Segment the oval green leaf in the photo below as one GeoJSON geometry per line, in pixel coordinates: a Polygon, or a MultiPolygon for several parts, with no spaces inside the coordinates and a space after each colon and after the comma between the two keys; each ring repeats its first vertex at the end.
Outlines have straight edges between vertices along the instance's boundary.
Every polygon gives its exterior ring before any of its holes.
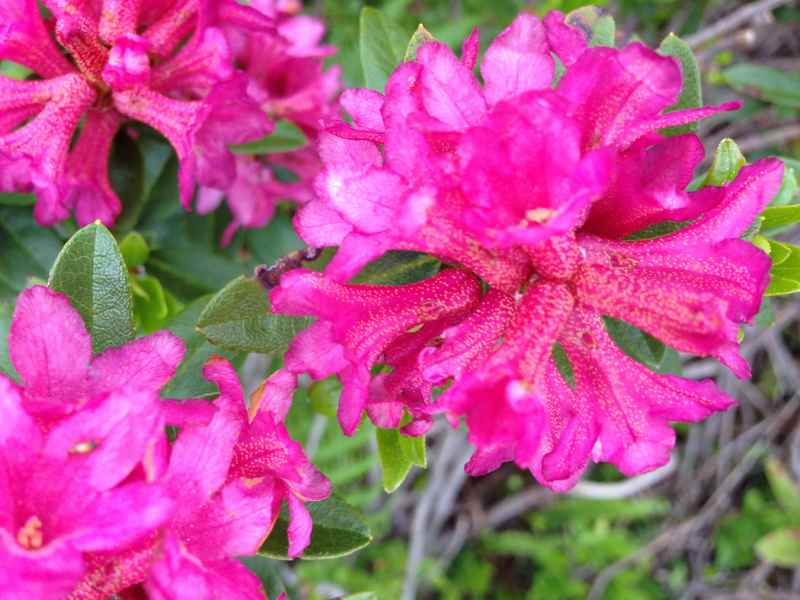
{"type": "Polygon", "coordinates": [[[10,304],[0,303],[0,372],[17,380],[18,376],[11,362],[8,347],[8,337],[13,315],[13,308],[10,304]]]}
{"type": "Polygon", "coordinates": [[[777,229],[800,222],[800,205],[791,205],[787,206],[780,206],[768,207],[763,211],[762,216],[764,220],[761,226],[761,231],[767,231],[777,229]]]}
{"type": "Polygon", "coordinates": [[[413,437],[405,435],[396,429],[376,429],[376,437],[382,472],[384,489],[388,493],[394,492],[402,483],[415,464],[423,468],[427,466],[425,436],[413,437]]]}
{"type": "Polygon", "coordinates": [[[92,338],[94,351],[98,353],[108,348],[122,345],[135,337],[133,302],[128,282],[128,275],[122,255],[114,238],[105,226],[96,222],[83,228],[70,238],[57,257],[50,274],[49,287],[68,296],[74,306],[80,313],[92,338]]]}
{"type": "Polygon", "coordinates": [[[382,92],[389,76],[404,59],[410,36],[398,25],[392,21],[380,10],[370,7],[363,7],[360,17],[360,55],[366,86],[382,92]]]}
{"type": "MultiPolygon", "coordinates": [[[[314,560],[336,558],[350,554],[368,545],[372,540],[372,534],[362,515],[346,502],[335,494],[328,499],[318,502],[310,502],[306,504],[312,518],[313,526],[311,542],[301,558],[314,560]]],[[[271,533],[259,551],[262,555],[282,560],[288,560],[288,527],[289,523],[288,512],[284,506],[271,533]]]]}
{"type": "MultiPolygon", "coordinates": [[[[680,61],[683,78],[683,83],[681,93],[676,104],[668,108],[666,112],[702,107],[702,86],[701,75],[698,63],[691,49],[686,42],[671,32],[662,42],[658,50],[662,55],[675,57],[680,61]]],[[[678,135],[696,130],[698,123],[691,123],[686,125],[664,129],[663,133],[670,135],[678,135]]]]}
{"type": "Polygon", "coordinates": [[[197,323],[197,330],[213,344],[232,351],[267,353],[284,351],[295,336],[310,323],[310,319],[291,316],[272,314],[267,294],[258,282],[251,278],[239,277],[231,282],[211,299],[201,314],[197,323]]]}
{"type": "Polygon", "coordinates": [[[723,71],[722,76],[725,82],[737,91],[767,102],[791,108],[800,108],[800,76],[771,67],[754,64],[738,64],[723,71]]]}

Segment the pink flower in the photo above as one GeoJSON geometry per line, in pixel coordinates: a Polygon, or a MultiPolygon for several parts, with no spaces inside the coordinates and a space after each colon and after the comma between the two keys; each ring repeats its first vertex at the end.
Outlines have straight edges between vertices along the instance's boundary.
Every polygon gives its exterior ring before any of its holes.
{"type": "Polygon", "coordinates": [[[169,452],[168,465],[160,481],[172,501],[180,508],[165,525],[163,535],[146,538],[127,548],[91,556],[92,568],[71,597],[83,600],[101,598],[131,588],[143,588],[151,597],[177,599],[188,597],[263,598],[260,581],[234,558],[254,554],[272,530],[284,501],[288,503],[291,521],[289,529],[290,556],[299,556],[310,541],[312,522],[303,502],[322,500],[330,494],[330,483],[308,461],[299,445],[289,438],[281,416],[270,406],[255,407],[252,421],[248,419],[242,391],[233,368],[223,359],[215,356],[205,365],[204,375],[219,386],[220,395],[214,403],[216,411],[209,422],[185,423],[169,452]]]}
{"type": "Polygon", "coordinates": [[[42,79],[33,81],[0,80],[0,190],[37,192],[35,215],[39,223],[48,226],[64,219],[74,210],[79,226],[98,219],[112,226],[122,207],[108,180],[108,157],[114,136],[125,121],[132,119],[155,127],[173,144],[181,161],[180,185],[182,203],[189,208],[196,182],[206,185],[229,184],[235,177],[234,159],[227,146],[260,138],[270,132],[272,126],[262,109],[244,93],[248,82],[234,77],[233,56],[224,35],[216,25],[232,24],[266,31],[273,23],[255,10],[229,0],[216,5],[195,0],[167,3],[104,1],[97,6],[63,0],[45,1],[53,16],[44,22],[33,0],[4,0],[0,6],[0,59],[9,59],[29,67],[42,79]],[[85,116],[78,143],[71,148],[71,139],[85,116]]]}
{"type": "Polygon", "coordinates": [[[23,589],[42,597],[82,599],[103,598],[139,586],[151,596],[163,598],[203,597],[264,598],[259,580],[234,558],[255,553],[273,528],[284,501],[290,510],[289,546],[291,556],[299,556],[310,543],[312,521],[304,502],[326,499],[331,485],[313,466],[282,424],[286,409],[269,404],[253,408],[250,419],[234,369],[220,357],[208,361],[203,373],[220,387],[220,396],[213,404],[200,400],[174,401],[159,398],[159,392],[183,358],[183,343],[168,333],[158,333],[106,351],[92,359],[91,340],[79,315],[64,296],[39,285],[23,292],[18,299],[9,336],[10,357],[23,382],[20,386],[0,376],[0,402],[4,418],[0,428],[0,556],[6,576],[0,578],[0,593],[13,598],[23,589]],[[164,431],[167,424],[181,428],[176,442],[170,446],[164,431]]]}
{"type": "Polygon", "coordinates": [[[112,348],[93,358],[91,339],[80,315],[65,296],[42,286],[35,286],[26,290],[18,297],[9,334],[9,352],[11,361],[23,381],[23,403],[27,411],[42,421],[53,421],[75,413],[115,391],[130,388],[147,392],[158,392],[172,376],[183,358],[184,348],[183,342],[166,331],[130,342],[120,348],[112,348]]]}
{"type": "MultiPolygon", "coordinates": [[[[374,355],[343,355],[337,332],[352,327],[352,310],[322,299],[284,304],[285,295],[307,276],[290,272],[272,296],[275,310],[322,317],[298,338],[286,360],[289,373],[304,344],[318,352],[316,377],[338,372],[345,386],[340,412],[349,400],[354,371],[361,372],[357,389],[370,388],[374,419],[384,426],[397,426],[404,410],[415,416],[412,431],[442,409],[455,421],[464,416],[476,451],[467,469],[481,475],[513,460],[553,490],[569,489],[590,460],[611,462],[628,476],[664,465],[674,442],[670,421],[696,421],[733,403],[712,384],[656,374],[625,356],[606,335],[601,315],[624,320],[680,351],[718,358],[740,377],[749,376],[749,367],[739,354],[738,329],[757,314],[768,278],[769,257],[740,238],[781,186],[782,163],[767,158],[745,168],[730,185],[685,192],[704,153],[696,135],[665,138],[658,130],[693,121],[737,105],[668,112],[682,90],[680,64],[635,42],[622,49],[588,47],[583,33],[566,25],[562,15],[552,12],[543,22],[524,13],[490,45],[481,64],[482,86],[472,72],[478,52],[476,34],[467,39],[460,61],[446,46],[432,41],[419,49],[416,60],[400,65],[387,83],[385,96],[370,90],[347,91],[341,99],[353,122],[333,124],[320,140],[324,168],[316,182],[318,197],[302,207],[295,222],[302,237],[313,246],[340,246],[324,276],[343,283],[388,249],[425,252],[477,274],[490,288],[446,327],[435,321],[379,347],[392,372],[370,376],[374,355]],[[674,234],[641,241],[623,239],[654,224],[692,221],[674,234]],[[552,357],[556,343],[567,355],[574,371],[574,388],[565,381],[552,357]],[[453,382],[434,406],[429,402],[431,387],[453,382]],[[552,52],[567,70],[554,88],[552,52]]],[[[378,340],[387,329],[382,320],[370,325],[357,321],[359,339],[378,340]]],[[[291,380],[281,371],[268,382],[267,393],[285,399],[291,380]]],[[[346,433],[354,429],[357,417],[342,419],[346,433]]],[[[317,287],[335,285],[314,274],[317,287]]],[[[361,286],[343,286],[355,298],[361,286]]]]}
{"type": "MultiPolygon", "coordinates": [[[[114,452],[115,434],[106,435],[102,428],[117,430],[118,422],[107,424],[95,419],[92,431],[98,437],[83,437],[89,430],[68,420],[46,434],[23,409],[23,393],[14,383],[0,376],[0,400],[3,416],[0,434],[0,560],[3,574],[0,578],[0,595],[11,598],[33,595],[38,598],[63,598],[75,587],[86,569],[88,554],[112,550],[129,544],[153,532],[172,515],[174,505],[161,486],[135,479],[122,484],[119,475],[130,470],[122,457],[114,452]],[[66,435],[76,443],[62,444],[66,435]],[[106,485],[96,486],[100,478],[106,485]]],[[[107,411],[104,416],[117,417],[107,411]]],[[[139,426],[133,420],[128,426],[139,426]]]]}
{"type": "Polygon", "coordinates": [[[262,109],[275,119],[283,119],[299,127],[309,139],[309,145],[296,151],[253,157],[237,157],[236,177],[222,181],[201,183],[209,187],[201,189],[200,212],[213,211],[225,197],[234,219],[222,239],[226,245],[239,227],[253,228],[262,227],[270,220],[279,201],[293,200],[301,204],[313,198],[312,183],[322,167],[315,146],[323,123],[339,117],[337,98],[341,86],[339,66],[325,69],[325,60],[336,51],[333,47],[320,44],[325,33],[324,23],[317,18],[296,14],[302,7],[301,2],[282,2],[252,2],[252,7],[275,23],[275,30],[259,32],[243,32],[239,26],[223,28],[236,60],[248,77],[248,93],[262,109]],[[298,179],[292,183],[285,183],[276,177],[272,167],[287,169],[298,179]]]}
{"type": "Polygon", "coordinates": [[[317,380],[338,373],[344,386],[339,407],[339,420],[345,433],[351,435],[357,427],[364,409],[381,426],[398,426],[405,406],[416,417],[429,422],[430,417],[425,415],[425,404],[430,403],[430,386],[425,387],[413,369],[407,369],[408,355],[414,356],[413,348],[419,349],[445,327],[456,323],[477,305],[480,294],[479,281],[462,270],[446,270],[428,281],[404,286],[354,286],[338,284],[315,272],[296,270],[286,274],[271,295],[272,305],[276,311],[288,314],[317,316],[318,320],[295,339],[285,357],[285,370],[279,371],[269,380],[265,395],[278,391],[284,406],[297,374],[307,373],[317,380]],[[379,363],[395,366],[393,374],[378,380],[379,389],[370,390],[371,368],[379,363]],[[386,387],[399,391],[409,391],[409,400],[394,408],[381,399],[386,387]]]}

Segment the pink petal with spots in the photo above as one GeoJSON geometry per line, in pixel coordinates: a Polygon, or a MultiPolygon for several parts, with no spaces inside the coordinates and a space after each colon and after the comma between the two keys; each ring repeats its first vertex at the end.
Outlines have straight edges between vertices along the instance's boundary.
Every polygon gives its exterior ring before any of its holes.
{"type": "MultiPolygon", "coordinates": [[[[459,314],[477,304],[480,294],[476,280],[462,271],[448,270],[429,280],[420,283],[403,286],[347,286],[330,281],[320,274],[296,269],[284,275],[279,286],[270,293],[274,311],[286,314],[317,316],[320,320],[305,332],[303,343],[308,349],[318,345],[320,356],[332,356],[336,345],[341,346],[346,363],[338,370],[344,386],[340,405],[340,422],[345,433],[352,434],[367,403],[370,369],[393,341],[414,326],[459,314]],[[326,322],[331,323],[330,327],[322,324],[326,322]]],[[[313,371],[311,363],[304,366],[304,371],[313,371]]]]}
{"type": "Polygon", "coordinates": [[[109,227],[113,225],[122,208],[121,203],[109,180],[109,161],[112,143],[122,121],[121,115],[112,109],[104,111],[92,109],[87,113],[84,126],[78,139],[69,156],[66,171],[63,202],[65,206],[74,209],[76,220],[80,227],[98,220],[109,227]]]}
{"type": "Polygon", "coordinates": [[[53,41],[40,15],[36,0],[3,0],[0,4],[0,58],[26,66],[45,79],[63,75],[74,70],[68,61],[59,51],[53,41]]]}
{"type": "Polygon", "coordinates": [[[599,427],[598,442],[598,459],[615,464],[623,473],[630,476],[654,469],[667,463],[676,436],[669,425],[669,421],[698,421],[717,411],[726,410],[734,401],[723,393],[709,380],[697,382],[673,376],[656,374],[624,355],[611,341],[599,316],[582,309],[576,310],[570,323],[560,339],[573,365],[576,381],[576,394],[584,397],[593,410],[599,427]]]}
{"type": "Polygon", "coordinates": [[[694,172],[704,158],[704,150],[701,140],[694,135],[690,134],[681,136],[654,140],[642,139],[619,156],[615,181],[601,199],[594,203],[583,231],[610,238],[621,238],[663,221],[684,221],[693,219],[713,208],[716,199],[708,194],[692,194],[685,191],[693,178],[694,172]]]}
{"type": "Polygon", "coordinates": [[[478,124],[485,115],[487,107],[476,78],[457,58],[447,46],[438,42],[431,42],[422,46],[417,52],[417,62],[423,66],[420,78],[420,94],[423,105],[430,116],[453,129],[459,130],[478,124]]]}
{"type": "Polygon", "coordinates": [[[93,360],[89,375],[89,383],[93,394],[104,394],[123,388],[128,388],[157,393],[172,377],[183,359],[185,352],[185,343],[169,332],[164,331],[134,340],[120,347],[108,349],[93,360]]]}
{"type": "Polygon", "coordinates": [[[751,320],[758,311],[768,280],[770,262],[766,254],[748,242],[733,239],[713,244],[666,247],[657,240],[641,242],[607,242],[594,238],[584,238],[580,245],[586,253],[585,263],[575,281],[577,296],[581,303],[603,314],[622,319],[647,331],[673,348],[694,354],[717,357],[741,377],[749,377],[749,368],[738,352],[738,325],[751,320]]]}

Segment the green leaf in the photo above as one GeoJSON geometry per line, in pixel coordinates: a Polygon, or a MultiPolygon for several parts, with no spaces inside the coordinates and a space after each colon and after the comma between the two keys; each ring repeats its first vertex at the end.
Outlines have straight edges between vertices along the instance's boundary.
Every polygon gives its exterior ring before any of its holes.
{"type": "Polygon", "coordinates": [[[739,64],[725,70],[721,74],[724,81],[738,92],[743,93],[767,102],[791,108],[800,108],[800,76],[774,68],[755,64],[739,64]]]}
{"type": "MultiPolygon", "coordinates": [[[[662,55],[676,57],[681,63],[683,78],[682,90],[677,103],[667,109],[668,112],[693,108],[698,108],[702,106],[702,85],[700,69],[694,54],[686,42],[671,32],[662,42],[658,50],[662,55]]],[[[668,135],[678,135],[694,131],[698,128],[698,123],[692,123],[681,126],[669,128],[663,131],[668,135]]]]}
{"type": "Polygon", "coordinates": [[[269,599],[277,599],[283,593],[287,593],[286,586],[282,580],[278,566],[281,563],[263,556],[256,555],[238,558],[240,561],[261,580],[263,588],[266,592],[269,599]]]}
{"type": "Polygon", "coordinates": [[[767,231],[777,229],[800,222],[800,205],[791,205],[787,206],[780,206],[768,207],[763,211],[762,216],[764,220],[761,227],[762,231],[767,231]]]}
{"type": "Polygon", "coordinates": [[[792,247],[791,245],[773,240],[767,240],[769,244],[769,252],[773,267],[780,265],[786,261],[792,255],[792,247]]]}
{"type": "Polygon", "coordinates": [[[404,55],[404,61],[414,61],[416,58],[418,49],[423,45],[428,42],[437,40],[421,23],[412,36],[409,42],[404,55]]]}
{"type": "Polygon", "coordinates": [[[12,192],[0,192],[0,205],[11,206],[31,206],[35,204],[36,198],[34,194],[27,194],[12,192]]]}
{"type": "Polygon", "coordinates": [[[149,275],[146,275],[131,279],[131,287],[133,291],[135,314],[142,330],[148,334],[162,329],[170,316],[170,308],[165,291],[157,279],[149,275]]]}
{"type": "Polygon", "coordinates": [[[762,235],[756,235],[752,240],[753,245],[754,245],[768,254],[770,254],[771,250],[770,241],[762,235]]]}
{"type": "Polygon", "coordinates": [[[265,228],[247,229],[244,234],[247,248],[253,255],[254,259],[263,264],[272,264],[281,258],[296,250],[302,249],[308,246],[297,236],[292,224],[291,216],[284,211],[279,211],[265,228]]]}
{"type": "MultiPolygon", "coordinates": [[[[368,545],[372,540],[372,535],[368,526],[360,513],[335,494],[329,498],[319,502],[310,502],[305,505],[311,514],[313,525],[311,543],[304,553],[303,558],[312,560],[338,558],[352,553],[368,545]]],[[[288,559],[288,540],[287,536],[289,520],[287,511],[284,507],[272,531],[260,550],[260,554],[273,558],[284,560],[288,559]]]]}
{"type": "Polygon", "coordinates": [[[777,276],[773,275],[770,281],[770,284],[765,292],[765,296],[770,297],[775,296],[786,295],[800,292],[800,281],[786,278],[781,276],[777,276]]]}
{"type": "Polygon", "coordinates": [[[773,263],[770,273],[771,279],[770,284],[765,293],[768,296],[785,295],[800,291],[800,248],[786,243],[769,240],[770,246],[770,255],[773,263]]]}
{"type": "Polygon", "coordinates": [[[398,429],[376,429],[376,437],[383,478],[383,485],[386,493],[392,493],[400,486],[414,465],[425,468],[427,464],[425,440],[425,436],[413,437],[402,434],[398,429]]]}
{"type": "Polygon", "coordinates": [[[661,364],[666,347],[661,342],[647,333],[623,321],[609,317],[603,317],[609,334],[622,351],[635,360],[643,364],[656,368],[661,364]]]}
{"type": "Polygon", "coordinates": [[[194,398],[211,396],[218,393],[217,387],[202,376],[202,367],[211,356],[219,354],[236,364],[242,363],[243,355],[220,350],[212,345],[201,335],[195,329],[195,325],[201,313],[210,299],[209,295],[197,299],[186,307],[181,313],[169,321],[166,328],[185,342],[186,350],[183,361],[170,381],[162,391],[162,396],[172,398],[194,398]]]}
{"type": "Polygon", "coordinates": [[[18,375],[11,362],[8,349],[8,337],[13,315],[13,308],[10,304],[0,303],[0,371],[18,381],[18,375]]]}
{"type": "Polygon", "coordinates": [[[19,80],[24,80],[32,73],[31,70],[24,66],[11,61],[0,61],[0,75],[19,80]]]}
{"type": "Polygon", "coordinates": [[[143,236],[137,232],[131,232],[124,237],[120,244],[120,248],[125,264],[129,269],[141,266],[146,263],[149,256],[149,247],[143,236]]]}
{"type": "Polygon", "coordinates": [[[362,9],[360,17],[360,57],[366,86],[379,91],[383,91],[389,76],[403,60],[408,45],[409,35],[398,25],[392,21],[380,10],[367,6],[362,9]]]}
{"type": "Polygon", "coordinates": [[[600,46],[615,47],[615,22],[613,17],[604,10],[596,6],[585,6],[570,12],[566,17],[566,22],[570,25],[580,29],[589,37],[589,46],[600,46]]]}
{"type": "Polygon", "coordinates": [[[774,277],[800,281],[800,247],[785,243],[770,241],[770,246],[775,255],[770,273],[774,277]],[[788,255],[782,254],[788,251],[788,255]]]}
{"type": "Polygon", "coordinates": [[[94,351],[98,353],[108,348],[122,345],[135,337],[133,313],[133,303],[128,283],[128,273],[118,246],[110,232],[102,224],[96,223],[82,228],[66,243],[56,260],[51,271],[48,285],[53,289],[66,294],[83,318],[92,338],[94,351]]]}
{"type": "Polygon", "coordinates": [[[197,328],[211,343],[233,351],[267,353],[284,351],[295,336],[310,323],[310,319],[283,315],[272,314],[267,294],[258,282],[251,278],[240,277],[230,283],[211,299],[201,314],[197,323],[197,328]]]}
{"type": "Polygon", "coordinates": [[[760,539],[756,545],[756,551],[762,559],[779,566],[787,568],[793,568],[800,567],[800,528],[784,528],[771,533],[760,539]]]}
{"type": "Polygon", "coordinates": [[[157,277],[163,286],[181,300],[190,301],[204,294],[217,292],[224,283],[252,270],[252,265],[244,264],[233,248],[227,254],[219,248],[220,229],[215,226],[217,220],[216,215],[201,216],[184,214],[176,200],[174,205],[178,212],[157,223],[144,232],[149,243],[151,252],[147,265],[147,272],[157,277]]]}
{"type": "Polygon", "coordinates": [[[363,283],[377,285],[399,285],[417,282],[431,277],[437,274],[441,267],[441,263],[428,255],[409,251],[393,251],[387,253],[378,259],[366,265],[354,280],[355,283],[363,283]]]}
{"type": "Polygon", "coordinates": [[[115,138],[109,158],[108,172],[112,187],[118,195],[122,203],[122,212],[116,221],[114,229],[116,233],[129,231],[135,226],[140,214],[145,198],[143,187],[145,172],[146,158],[144,154],[145,149],[140,149],[138,143],[125,133],[120,133],[115,138]]]}
{"type": "Polygon", "coordinates": [[[702,188],[709,185],[717,186],[721,186],[733,181],[741,169],[746,163],[746,159],[735,142],[729,138],[725,138],[718,144],[712,164],[702,184],[702,188]]]}
{"type": "Polygon", "coordinates": [[[772,458],[767,460],[766,465],[766,472],[768,481],[773,494],[778,502],[789,518],[790,522],[800,527],[800,483],[794,480],[784,466],[776,459],[772,458]]]}
{"type": "Polygon", "coordinates": [[[282,120],[277,122],[273,131],[267,136],[259,140],[233,146],[229,147],[234,154],[253,155],[288,152],[305,147],[309,142],[308,138],[301,129],[290,121],[282,120]]]}

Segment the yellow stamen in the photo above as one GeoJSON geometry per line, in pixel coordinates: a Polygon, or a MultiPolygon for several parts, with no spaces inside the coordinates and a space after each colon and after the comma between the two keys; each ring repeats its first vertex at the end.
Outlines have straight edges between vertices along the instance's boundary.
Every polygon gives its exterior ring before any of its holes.
{"type": "Polygon", "coordinates": [[[542,224],[546,222],[556,214],[555,210],[547,208],[537,208],[526,211],[525,218],[528,222],[542,224]]]}
{"type": "Polygon", "coordinates": [[[41,548],[43,544],[42,521],[36,516],[31,516],[26,522],[17,534],[16,538],[19,544],[24,548],[29,550],[33,550],[41,548]]]}
{"type": "Polygon", "coordinates": [[[96,448],[97,444],[92,441],[85,441],[78,443],[69,450],[69,454],[88,454],[96,448]]]}

